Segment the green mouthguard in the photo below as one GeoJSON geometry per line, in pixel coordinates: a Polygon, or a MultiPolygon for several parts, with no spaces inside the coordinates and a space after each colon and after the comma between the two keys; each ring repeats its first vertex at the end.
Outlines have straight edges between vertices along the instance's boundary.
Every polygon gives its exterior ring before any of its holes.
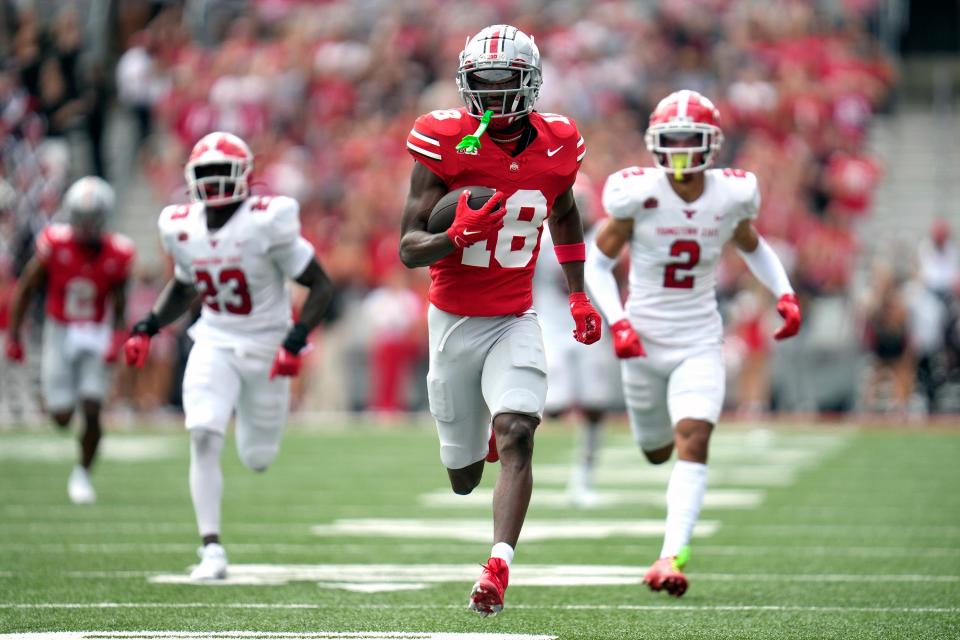
{"type": "Polygon", "coordinates": [[[486,110],[481,119],[480,124],[473,134],[465,136],[456,146],[456,150],[468,154],[474,155],[478,153],[481,147],[480,138],[486,130],[492,118],[493,114],[492,110],[486,110]]]}

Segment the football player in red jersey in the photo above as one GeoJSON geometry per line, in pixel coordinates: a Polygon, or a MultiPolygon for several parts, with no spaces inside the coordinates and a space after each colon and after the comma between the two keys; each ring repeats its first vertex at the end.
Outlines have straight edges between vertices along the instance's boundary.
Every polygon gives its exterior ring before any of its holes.
{"type": "Polygon", "coordinates": [[[467,495],[479,484],[486,459],[502,463],[493,498],[494,543],[491,555],[471,593],[469,607],[484,617],[502,610],[509,569],[531,495],[534,432],[541,419],[546,395],[546,366],[540,326],[532,309],[532,283],[543,223],[547,220],[567,282],[575,339],[588,345],[600,339],[600,318],[583,292],[584,234],[572,190],[584,153],[584,142],[572,119],[533,111],[541,84],[540,54],[532,38],[510,25],[493,25],[470,38],[460,56],[457,83],[466,108],[433,111],[417,118],[406,144],[415,161],[402,219],[400,257],[409,268],[428,266],[431,275],[429,319],[430,364],[427,379],[430,410],[437,423],[441,457],[454,492],[467,495]],[[428,233],[427,222],[434,205],[447,193],[472,184],[497,190],[482,209],[472,210],[462,195],[452,224],[446,232],[428,233]],[[490,124],[485,137],[477,125],[480,119],[490,124]]]}
{"type": "Polygon", "coordinates": [[[146,361],[152,336],[184,314],[199,297],[204,304],[200,319],[189,329],[194,342],[183,377],[183,402],[186,427],[191,437],[189,481],[200,539],[200,563],[190,571],[193,580],[213,580],[226,578],[228,559],[220,537],[223,482],[220,459],[228,424],[235,411],[237,451],[242,462],[253,471],[264,471],[277,456],[290,403],[290,378],[297,375],[309,332],[319,323],[332,294],[331,282],[317,260],[313,246],[300,234],[299,203],[288,196],[251,196],[248,184],[255,158],[245,141],[228,132],[213,132],[197,141],[184,170],[193,203],[164,207],[158,222],[162,245],[174,262],[174,274],[149,314],[135,325],[123,351],[128,365],[141,367],[146,361]],[[296,323],[292,323],[289,278],[310,290],[296,323]]]}
{"type": "Polygon", "coordinates": [[[97,177],[84,177],[73,184],[64,195],[63,206],[69,217],[69,224],[53,224],[46,227],[37,239],[35,256],[26,265],[12,299],[6,357],[13,362],[23,362],[24,351],[20,337],[26,308],[34,293],[45,287],[46,300],[41,369],[42,390],[45,407],[59,427],[67,427],[79,402],[86,426],[80,439],[80,461],[71,474],[68,484],[68,495],[75,504],[93,503],[97,496],[88,476],[101,438],[101,405],[108,386],[109,365],[115,361],[124,336],[126,289],[135,251],[130,239],[103,230],[114,205],[114,193],[109,184],[97,177]],[[105,321],[108,297],[112,302],[112,324],[105,321]]]}
{"type": "Polygon", "coordinates": [[[802,319],[799,304],[780,260],[751,223],[759,213],[760,196],[756,176],[746,171],[711,168],[723,139],[717,108],[706,98],[695,91],[679,91],[664,98],[651,115],[645,139],[657,168],[629,167],[609,176],[603,189],[603,205],[610,217],[597,234],[585,267],[589,287],[612,329],[615,352],[621,360],[622,379],[631,429],[643,453],[654,465],[668,461],[675,447],[678,455],[668,484],[665,535],[660,556],[643,579],[654,590],[681,597],[689,584],[682,570],[689,556],[689,541],[705,494],[709,437],[720,415],[724,398],[723,331],[716,299],[714,270],[725,244],[731,241],[757,279],[778,298],[777,309],[785,323],[773,336],[780,341],[798,333],[802,319]],[[611,270],[626,245],[630,245],[629,295],[625,309],[611,270]]]}

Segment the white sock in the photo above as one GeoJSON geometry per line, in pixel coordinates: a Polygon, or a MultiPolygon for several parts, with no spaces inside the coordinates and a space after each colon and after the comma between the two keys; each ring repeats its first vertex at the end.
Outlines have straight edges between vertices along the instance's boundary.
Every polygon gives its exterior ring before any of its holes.
{"type": "Polygon", "coordinates": [[[191,448],[190,453],[189,483],[199,531],[201,537],[220,533],[220,515],[223,480],[220,459],[224,439],[222,434],[200,429],[192,429],[190,433],[191,448]]]}
{"type": "Polygon", "coordinates": [[[591,474],[595,463],[600,444],[601,423],[587,422],[582,429],[582,445],[580,461],[583,469],[588,476],[591,474]]]}
{"type": "Polygon", "coordinates": [[[492,548],[490,556],[492,558],[500,558],[506,563],[508,567],[510,566],[514,557],[515,551],[508,543],[502,542],[497,542],[492,548]]]}
{"type": "Polygon", "coordinates": [[[707,464],[678,460],[675,464],[669,481],[666,495],[667,501],[667,512],[664,541],[660,557],[676,556],[681,548],[689,543],[694,526],[698,518],[706,488],[707,474],[707,464]]]}

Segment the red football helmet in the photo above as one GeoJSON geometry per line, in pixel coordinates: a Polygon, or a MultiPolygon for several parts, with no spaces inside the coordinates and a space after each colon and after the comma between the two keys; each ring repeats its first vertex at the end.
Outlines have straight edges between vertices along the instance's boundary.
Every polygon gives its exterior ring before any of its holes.
{"type": "Polygon", "coordinates": [[[184,172],[192,200],[214,206],[222,206],[241,201],[248,197],[249,193],[248,179],[253,169],[253,154],[247,144],[238,136],[224,132],[214,132],[203,137],[194,145],[184,172]]]}
{"type": "Polygon", "coordinates": [[[680,174],[700,173],[711,166],[723,141],[723,135],[719,125],[719,111],[710,100],[695,91],[682,90],[673,93],[661,100],[650,116],[650,123],[645,135],[646,145],[658,167],[680,174]]]}

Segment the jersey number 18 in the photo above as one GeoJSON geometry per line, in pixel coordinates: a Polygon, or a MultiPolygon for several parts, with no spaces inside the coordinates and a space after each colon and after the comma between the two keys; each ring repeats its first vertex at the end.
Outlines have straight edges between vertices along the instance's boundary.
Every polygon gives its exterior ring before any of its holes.
{"type": "MultiPolygon", "coordinates": [[[[499,265],[504,268],[523,268],[529,264],[536,246],[540,228],[547,216],[548,211],[546,198],[540,190],[518,190],[504,201],[506,212],[503,227],[496,236],[496,246],[493,252],[499,265]]],[[[491,261],[491,253],[486,242],[478,242],[464,249],[462,255],[462,264],[471,266],[489,268],[491,261]]]]}

